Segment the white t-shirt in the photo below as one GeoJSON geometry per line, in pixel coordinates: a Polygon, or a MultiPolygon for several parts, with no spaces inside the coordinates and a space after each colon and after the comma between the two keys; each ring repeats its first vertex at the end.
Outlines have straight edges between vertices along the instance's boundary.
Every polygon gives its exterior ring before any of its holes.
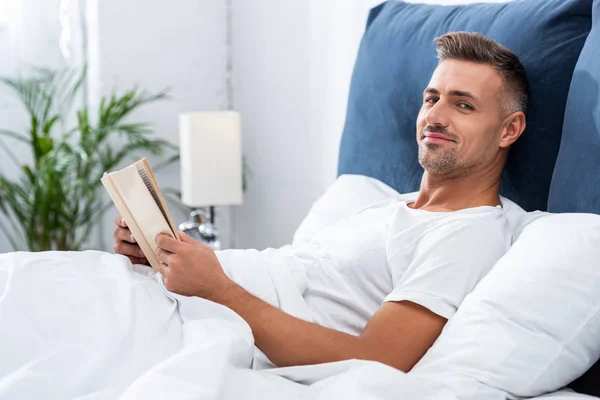
{"type": "Polygon", "coordinates": [[[452,212],[433,212],[412,209],[408,206],[413,200],[401,195],[400,199],[390,199],[381,201],[354,215],[340,220],[316,233],[304,249],[297,249],[304,254],[313,253],[319,262],[306,263],[307,286],[303,296],[312,312],[316,323],[339,331],[359,335],[368,321],[384,302],[407,300],[418,304],[447,319],[453,315],[465,297],[510,247],[511,236],[502,207],[484,206],[452,212]]]}

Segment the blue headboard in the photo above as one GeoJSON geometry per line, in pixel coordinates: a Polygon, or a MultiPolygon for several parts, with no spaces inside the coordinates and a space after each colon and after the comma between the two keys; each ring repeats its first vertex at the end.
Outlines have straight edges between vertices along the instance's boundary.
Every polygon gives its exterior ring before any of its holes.
{"type": "MultiPolygon", "coordinates": [[[[530,101],[527,129],[517,143],[511,148],[501,184],[501,194],[516,202],[528,211],[547,209],[549,189],[560,145],[563,120],[569,87],[574,68],[591,26],[591,0],[525,0],[520,2],[476,4],[456,6],[441,6],[390,1],[371,9],[354,68],[349,96],[346,121],[341,141],[338,174],[361,174],[377,178],[402,193],[418,191],[423,170],[419,165],[415,135],[415,121],[421,104],[422,92],[437,64],[433,39],[449,31],[475,31],[498,41],[517,54],[528,72],[530,83],[530,101]]],[[[568,158],[566,149],[560,155],[568,158]]]]}

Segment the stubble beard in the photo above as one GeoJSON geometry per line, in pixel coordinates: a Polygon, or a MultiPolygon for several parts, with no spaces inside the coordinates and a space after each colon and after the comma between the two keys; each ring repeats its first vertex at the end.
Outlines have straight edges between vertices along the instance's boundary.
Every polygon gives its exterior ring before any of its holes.
{"type": "Polygon", "coordinates": [[[443,145],[435,143],[425,143],[421,142],[419,146],[418,157],[419,162],[421,165],[428,173],[436,175],[447,175],[454,172],[458,169],[456,149],[455,148],[443,149],[443,145]]]}

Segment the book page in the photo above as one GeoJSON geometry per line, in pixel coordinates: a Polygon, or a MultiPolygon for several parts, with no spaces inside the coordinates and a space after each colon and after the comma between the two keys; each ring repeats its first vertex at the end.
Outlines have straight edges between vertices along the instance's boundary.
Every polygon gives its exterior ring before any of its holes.
{"type": "Polygon", "coordinates": [[[148,162],[144,157],[143,159],[135,163],[139,174],[162,213],[171,230],[174,237],[179,240],[178,230],[176,228],[169,211],[164,198],[148,162]]]}

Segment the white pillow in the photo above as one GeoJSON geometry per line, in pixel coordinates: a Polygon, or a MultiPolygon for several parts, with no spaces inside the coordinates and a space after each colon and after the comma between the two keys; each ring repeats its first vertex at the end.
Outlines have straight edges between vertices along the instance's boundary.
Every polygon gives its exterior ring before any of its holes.
{"type": "Polygon", "coordinates": [[[600,356],[600,216],[589,214],[557,214],[543,217],[528,225],[506,255],[499,260],[492,270],[465,299],[434,345],[411,372],[436,385],[451,386],[460,399],[485,399],[504,398],[502,391],[512,396],[534,396],[553,391],[565,386],[586,371],[600,356]]]}
{"type": "Polygon", "coordinates": [[[313,205],[294,234],[292,245],[297,245],[309,243],[312,236],[322,229],[335,223],[340,220],[351,216],[380,201],[401,196],[396,190],[376,179],[361,175],[344,174],[338,177],[335,182],[328,187],[326,191],[313,205]]]}

